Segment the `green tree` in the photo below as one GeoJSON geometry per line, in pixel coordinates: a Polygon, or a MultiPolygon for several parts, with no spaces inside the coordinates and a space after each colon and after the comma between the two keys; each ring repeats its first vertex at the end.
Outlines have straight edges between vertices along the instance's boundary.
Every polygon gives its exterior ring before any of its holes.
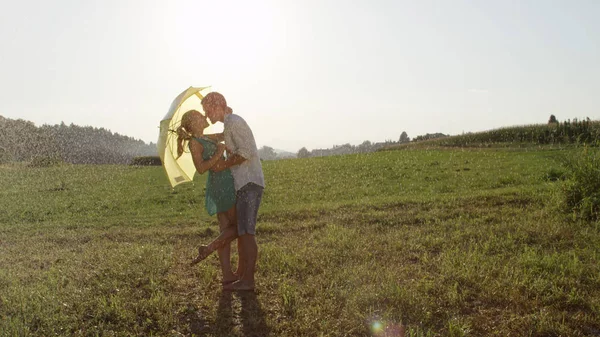
{"type": "Polygon", "coordinates": [[[406,143],[410,142],[410,139],[405,131],[403,131],[400,136],[399,141],[399,143],[406,143]]]}
{"type": "Polygon", "coordinates": [[[263,160],[274,160],[277,158],[277,154],[272,147],[266,146],[262,146],[258,151],[259,157],[263,160]]]}
{"type": "Polygon", "coordinates": [[[298,151],[297,156],[299,158],[308,158],[310,156],[310,152],[304,147],[303,147],[298,151]]]}
{"type": "Polygon", "coordinates": [[[370,152],[372,148],[372,143],[368,140],[365,141],[357,147],[358,152],[364,153],[365,152],[370,152]]]}

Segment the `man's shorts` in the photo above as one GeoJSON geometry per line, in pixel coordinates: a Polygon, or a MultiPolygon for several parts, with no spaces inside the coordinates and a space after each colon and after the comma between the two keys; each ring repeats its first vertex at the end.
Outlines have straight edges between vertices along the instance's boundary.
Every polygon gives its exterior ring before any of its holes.
{"type": "Polygon", "coordinates": [[[238,235],[250,234],[255,235],[258,210],[261,202],[263,191],[263,187],[254,183],[248,183],[236,192],[236,211],[237,217],[238,235]]]}

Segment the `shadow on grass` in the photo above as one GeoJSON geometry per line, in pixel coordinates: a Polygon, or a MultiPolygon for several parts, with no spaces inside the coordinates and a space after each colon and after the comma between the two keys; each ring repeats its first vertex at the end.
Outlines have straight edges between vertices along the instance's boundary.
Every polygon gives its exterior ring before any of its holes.
{"type": "Polygon", "coordinates": [[[266,336],[270,335],[270,330],[266,323],[265,314],[254,292],[240,292],[236,294],[240,297],[241,303],[241,316],[243,335],[246,336],[266,336]]]}
{"type": "Polygon", "coordinates": [[[233,334],[234,322],[233,318],[232,301],[233,299],[232,292],[227,291],[223,291],[219,299],[219,303],[216,316],[215,324],[216,334],[218,336],[232,336],[233,334]]]}
{"type": "Polygon", "coordinates": [[[205,319],[200,313],[196,312],[197,313],[188,313],[185,318],[189,323],[189,331],[195,336],[203,336],[207,334],[209,327],[208,323],[205,319]]]}
{"type": "MultiPolygon", "coordinates": [[[[265,315],[255,293],[251,292],[242,292],[236,293],[228,291],[223,291],[220,296],[213,328],[214,336],[234,336],[238,335],[247,336],[270,336],[270,330],[266,323],[265,315]],[[240,314],[236,315],[234,308],[240,308],[240,314]],[[239,305],[234,305],[238,300],[241,304],[241,309],[239,305]]],[[[203,330],[192,330],[193,334],[201,336],[205,335],[209,331],[203,330]]]]}

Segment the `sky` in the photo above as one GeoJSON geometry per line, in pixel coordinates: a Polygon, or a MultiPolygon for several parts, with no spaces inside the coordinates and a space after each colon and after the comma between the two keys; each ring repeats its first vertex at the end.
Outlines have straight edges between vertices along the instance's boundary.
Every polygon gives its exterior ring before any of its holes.
{"type": "Polygon", "coordinates": [[[209,86],[225,95],[230,107],[248,122],[259,145],[295,152],[303,146],[309,150],[350,143],[397,141],[404,130],[411,138],[428,133],[461,134],[517,125],[545,123],[552,113],[560,120],[579,118],[600,119],[600,0],[442,1],[418,0],[313,0],[197,1],[79,0],[29,1],[0,0],[0,116],[31,121],[37,125],[65,123],[102,128],[156,144],[159,124],[174,98],[189,86],[209,86]]]}

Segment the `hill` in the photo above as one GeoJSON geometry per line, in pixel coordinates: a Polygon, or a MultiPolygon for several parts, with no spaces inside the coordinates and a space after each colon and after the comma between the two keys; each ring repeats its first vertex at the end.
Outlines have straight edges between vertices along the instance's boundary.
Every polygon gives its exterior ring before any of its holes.
{"type": "Polygon", "coordinates": [[[128,164],[135,156],[146,156],[157,155],[156,144],[147,144],[143,141],[115,133],[105,129],[87,126],[67,125],[63,123],[59,125],[44,125],[37,127],[34,123],[20,119],[14,120],[0,116],[0,162],[23,161],[30,161],[37,158],[49,158],[73,164],[128,164]]]}
{"type": "Polygon", "coordinates": [[[297,156],[297,154],[286,150],[276,149],[274,149],[274,151],[277,155],[278,160],[279,159],[283,159],[296,158],[297,156]]]}

